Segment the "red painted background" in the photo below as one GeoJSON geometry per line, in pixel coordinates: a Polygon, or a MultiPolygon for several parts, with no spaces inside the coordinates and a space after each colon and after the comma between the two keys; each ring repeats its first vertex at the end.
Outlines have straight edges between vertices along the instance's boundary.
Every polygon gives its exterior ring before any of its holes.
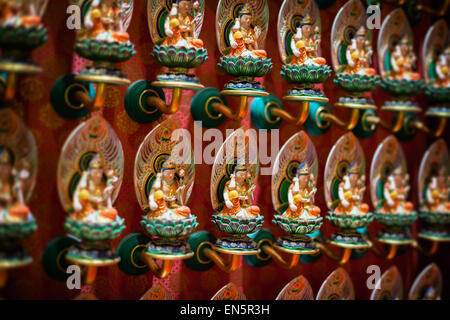
{"type": "MultiPolygon", "coordinates": [[[[63,227],[65,213],[59,202],[56,184],[56,164],[64,141],[79,122],[61,119],[52,109],[49,100],[50,87],[59,76],[80,68],[81,60],[74,57],[73,48],[75,33],[66,28],[68,0],[51,0],[43,20],[48,29],[49,41],[34,53],[34,58],[45,70],[39,77],[22,77],[15,107],[23,116],[36,138],[39,154],[39,167],[38,180],[30,205],[37,219],[39,230],[25,242],[35,260],[31,266],[11,271],[8,284],[2,294],[8,299],[73,299],[80,291],[69,291],[64,283],[52,280],[43,272],[40,255],[51,238],[64,234],[63,227]]],[[[181,263],[177,263],[171,275],[162,281],[149,274],[138,277],[126,276],[117,267],[101,268],[93,288],[95,295],[102,299],[138,299],[155,283],[162,283],[179,299],[210,299],[217,290],[231,281],[241,287],[249,299],[274,299],[282,288],[293,278],[301,274],[308,278],[316,295],[323,280],[337,267],[336,263],[325,256],[313,264],[300,264],[292,270],[286,271],[273,263],[263,268],[252,268],[243,261],[239,270],[230,275],[223,272],[216,267],[206,272],[191,271],[181,263]]],[[[132,121],[124,111],[123,99],[126,88],[118,87],[109,87],[103,115],[113,126],[122,142],[126,159],[123,185],[115,204],[121,216],[125,218],[127,227],[122,237],[116,240],[115,246],[125,234],[142,231],[139,224],[142,213],[136,201],[133,183],[133,168],[135,155],[141,141],[156,124],[141,125],[132,121]]],[[[419,271],[429,263],[435,261],[440,266],[444,276],[444,299],[450,289],[449,276],[449,246],[443,244],[434,258],[426,258],[409,249],[405,254],[390,261],[383,260],[369,252],[363,259],[351,261],[345,267],[354,282],[357,299],[369,299],[370,293],[365,284],[367,277],[365,270],[371,264],[379,265],[383,272],[392,265],[397,265],[402,273],[406,295],[419,271]]],[[[121,66],[132,82],[141,79],[153,80],[160,69],[151,56],[153,46],[148,29],[145,0],[136,0],[134,15],[129,31],[137,53],[132,59],[121,66]]],[[[215,27],[215,14],[218,1],[208,0],[206,4],[206,18],[200,37],[205,41],[209,57],[208,61],[197,70],[197,75],[205,86],[220,88],[230,79],[216,67],[220,54],[216,42],[215,27]]],[[[198,230],[207,230],[218,236],[217,232],[209,219],[212,213],[209,192],[211,165],[197,165],[195,186],[190,204],[200,223],[198,230]]],[[[276,28],[278,14],[282,1],[270,0],[269,4],[270,12],[270,27],[265,47],[274,64],[273,70],[265,79],[264,84],[267,90],[281,98],[288,88],[280,75],[281,63],[278,51],[276,28]]],[[[421,158],[427,148],[434,140],[420,133],[411,141],[402,143],[407,157],[412,186],[410,198],[417,205],[417,174],[421,158]]],[[[260,176],[255,198],[265,217],[264,227],[269,229],[277,236],[282,234],[271,222],[274,211],[271,203],[270,176],[260,176]]],[[[323,173],[327,156],[332,146],[346,130],[334,126],[324,135],[312,138],[317,150],[319,159],[319,173],[323,173]]],[[[330,30],[336,14],[345,1],[339,0],[330,8],[320,11],[322,24],[322,53],[330,64],[330,30]]],[[[390,133],[380,127],[372,137],[360,141],[365,151],[366,161],[368,167],[378,144],[390,133]]],[[[419,54],[426,31],[435,20],[427,16],[414,26],[415,52],[419,54]]],[[[182,109],[175,117],[180,117],[186,128],[193,132],[193,124],[189,110],[189,103],[193,93],[186,92],[182,109]]],[[[323,85],[331,106],[342,93],[336,87],[331,78],[323,85]]],[[[280,129],[280,147],[299,129],[284,122],[280,129]]],[[[323,215],[327,212],[323,196],[323,182],[321,174],[318,181],[319,189],[317,199],[323,215]]],[[[379,107],[388,97],[380,87],[374,94],[374,99],[379,107]]],[[[328,237],[334,228],[326,221],[321,231],[328,237]]],[[[227,121],[219,129],[224,132],[226,128],[237,128],[240,124],[227,121]]],[[[298,111],[298,104],[285,102],[285,108],[292,112],[298,111]]],[[[338,116],[345,119],[349,113],[345,110],[333,109],[338,116]]],[[[394,8],[384,4],[382,12],[383,19],[394,8]]],[[[373,236],[380,227],[375,221],[368,229],[373,236]]],[[[392,115],[379,112],[383,120],[389,120],[392,115]]],[[[425,109],[427,100],[420,96],[420,105],[425,109]]],[[[366,191],[366,202],[370,197],[366,191]]]]}

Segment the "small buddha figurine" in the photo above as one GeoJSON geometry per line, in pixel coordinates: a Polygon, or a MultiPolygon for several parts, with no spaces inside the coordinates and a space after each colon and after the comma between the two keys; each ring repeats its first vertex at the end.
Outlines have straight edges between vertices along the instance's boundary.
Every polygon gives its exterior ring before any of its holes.
{"type": "Polygon", "coordinates": [[[97,153],[91,160],[87,170],[83,172],[80,181],[76,187],[73,199],[73,204],[74,212],[71,216],[71,218],[79,221],[93,223],[107,223],[120,219],[117,210],[112,207],[112,203],[111,196],[118,179],[112,170],[105,170],[105,166],[104,161],[101,155],[97,153]]]}
{"type": "Polygon", "coordinates": [[[265,50],[261,50],[259,47],[258,41],[262,34],[260,27],[252,27],[253,19],[253,11],[251,5],[247,3],[240,9],[239,14],[231,31],[229,37],[231,48],[229,56],[240,56],[245,58],[249,57],[260,58],[266,58],[267,54],[265,50]]]}
{"type": "Polygon", "coordinates": [[[309,170],[307,163],[303,162],[297,170],[296,176],[293,181],[288,190],[288,196],[289,206],[282,216],[285,217],[295,219],[313,219],[318,217],[320,213],[320,208],[314,205],[314,196],[317,190],[314,185],[314,175],[309,170]]]}
{"type": "Polygon", "coordinates": [[[384,200],[384,204],[381,210],[382,213],[400,214],[412,212],[413,208],[413,204],[406,201],[407,197],[410,187],[408,184],[409,180],[409,175],[407,174],[404,175],[400,164],[397,164],[394,168],[393,172],[388,178],[384,186],[383,190],[384,200]]]}
{"type": "MultiPolygon", "coordinates": [[[[170,159],[163,164],[161,173],[158,173],[149,195],[149,201],[150,211],[147,216],[150,218],[155,218],[171,220],[178,220],[188,218],[191,212],[190,209],[182,204],[181,192],[186,186],[179,182],[175,175],[176,171],[176,167],[170,159]]],[[[181,181],[184,176],[184,170],[180,170],[178,173],[181,181]]]]}
{"type": "Polygon", "coordinates": [[[32,216],[30,210],[25,204],[22,191],[22,182],[30,177],[30,173],[25,167],[19,172],[13,168],[13,163],[12,156],[9,150],[1,146],[0,151],[0,223],[9,222],[19,222],[29,220],[32,216]]]}
{"type": "Polygon", "coordinates": [[[291,41],[291,50],[293,51],[294,55],[290,63],[290,64],[295,65],[326,65],[326,59],[318,56],[318,52],[320,44],[320,31],[319,27],[316,27],[313,35],[312,30],[313,23],[308,13],[300,20],[300,27],[297,28],[297,31],[291,41]]]}
{"type": "Polygon", "coordinates": [[[19,24],[20,20],[20,14],[21,4],[17,2],[9,0],[0,0],[0,21],[2,25],[7,26],[15,26],[19,24]]]}
{"type": "Polygon", "coordinates": [[[22,15],[20,19],[20,24],[25,26],[26,27],[36,27],[40,25],[41,23],[41,19],[39,15],[38,14],[35,1],[27,1],[22,0],[22,15]]]}
{"type": "Polygon", "coordinates": [[[253,192],[256,186],[251,183],[250,178],[250,173],[249,173],[246,165],[242,164],[238,164],[235,168],[234,172],[231,176],[231,180],[226,183],[223,194],[225,202],[225,208],[218,214],[232,217],[243,218],[251,218],[258,217],[260,210],[258,206],[252,205],[253,192]]]}
{"type": "Polygon", "coordinates": [[[439,171],[437,176],[433,176],[430,181],[426,192],[426,206],[429,211],[434,212],[441,213],[450,212],[450,188],[449,190],[450,183],[450,177],[447,176],[445,166],[442,166],[439,171]]]}
{"type": "Polygon", "coordinates": [[[414,53],[408,38],[407,35],[404,35],[399,43],[395,45],[394,52],[392,52],[391,59],[392,70],[390,76],[391,78],[399,80],[420,80],[420,75],[413,71],[415,64],[416,60],[416,56],[414,53]]]}
{"type": "Polygon", "coordinates": [[[337,214],[346,215],[362,215],[367,214],[369,210],[369,206],[365,203],[361,203],[365,189],[365,176],[360,174],[360,168],[355,161],[349,167],[347,173],[343,178],[343,182],[339,183],[338,191],[339,203],[334,212],[337,214]]]}
{"type": "Polygon", "coordinates": [[[165,32],[167,37],[162,45],[186,46],[189,47],[202,48],[204,45],[203,41],[194,36],[195,21],[202,14],[198,11],[195,17],[191,13],[197,11],[200,5],[198,1],[186,0],[178,0],[173,5],[169,15],[165,22],[165,32]]]}
{"type": "Polygon", "coordinates": [[[440,54],[436,63],[436,75],[437,73],[436,85],[446,88],[450,88],[450,45],[440,54]]]}
{"type": "Polygon", "coordinates": [[[346,56],[348,63],[345,69],[345,73],[353,74],[368,75],[376,75],[376,70],[370,67],[371,63],[370,63],[373,52],[370,43],[366,38],[366,30],[364,26],[361,26],[358,30],[355,36],[352,40],[351,45],[347,47],[346,56]]]}

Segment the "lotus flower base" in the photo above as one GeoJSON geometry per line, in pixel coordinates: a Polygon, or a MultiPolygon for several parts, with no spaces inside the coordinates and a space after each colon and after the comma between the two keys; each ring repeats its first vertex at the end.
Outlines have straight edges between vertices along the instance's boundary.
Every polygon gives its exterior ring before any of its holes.
{"type": "Polygon", "coordinates": [[[172,220],[153,218],[149,218],[145,215],[141,221],[141,225],[143,229],[153,236],[159,237],[165,239],[176,239],[181,237],[185,237],[192,233],[197,228],[198,224],[196,216],[192,215],[189,217],[184,219],[176,220],[172,220]]]}
{"type": "Polygon", "coordinates": [[[162,255],[161,256],[167,255],[176,256],[183,256],[192,254],[192,251],[188,245],[185,240],[175,239],[163,239],[159,238],[157,239],[153,239],[147,244],[146,249],[146,253],[151,255],[156,256],[162,255]]]}
{"type": "Polygon", "coordinates": [[[80,243],[76,244],[70,247],[65,258],[69,261],[73,263],[85,265],[101,266],[105,266],[115,264],[119,262],[120,260],[115,251],[106,241],[87,241],[80,243]]]}
{"type": "Polygon", "coordinates": [[[412,239],[411,233],[408,227],[394,226],[390,226],[385,228],[377,234],[377,240],[380,242],[390,244],[409,244],[413,242],[413,237],[412,239]]]}
{"type": "Polygon", "coordinates": [[[365,235],[362,234],[353,229],[344,229],[344,230],[333,233],[330,237],[328,241],[332,244],[340,247],[355,248],[366,248],[370,246],[365,235]]]}
{"type": "Polygon", "coordinates": [[[6,26],[0,26],[0,47],[3,48],[14,49],[26,51],[30,51],[35,49],[39,47],[47,41],[46,29],[42,27],[6,26]]]}
{"type": "Polygon", "coordinates": [[[272,222],[285,232],[291,235],[304,235],[308,234],[313,233],[319,229],[322,225],[323,218],[319,217],[314,219],[295,219],[283,217],[280,215],[275,215],[272,222]]]}
{"type": "Polygon", "coordinates": [[[266,76],[270,71],[272,67],[271,59],[267,59],[252,57],[233,57],[225,56],[220,58],[220,62],[218,65],[225,73],[231,76],[240,77],[248,77],[253,78],[266,76]]]}
{"type": "Polygon", "coordinates": [[[303,254],[314,254],[318,252],[318,250],[313,240],[307,236],[297,235],[288,235],[280,238],[276,241],[275,246],[277,246],[279,250],[292,253],[303,254]]]}
{"type": "Polygon", "coordinates": [[[34,218],[27,221],[15,222],[0,222],[0,244],[4,241],[11,240],[17,240],[25,238],[32,234],[37,228],[36,222],[34,218]]]}
{"type": "Polygon", "coordinates": [[[425,93],[431,100],[439,102],[450,102],[450,88],[448,87],[444,87],[432,86],[432,85],[427,87],[425,93]]]}
{"type": "Polygon", "coordinates": [[[413,96],[418,94],[425,88],[425,84],[423,80],[405,80],[389,79],[385,79],[380,85],[390,94],[396,96],[404,97],[408,97],[413,96]]]}
{"type": "Polygon", "coordinates": [[[32,258],[30,256],[18,242],[13,240],[0,240],[0,269],[5,269],[18,267],[26,265],[32,262],[32,258]]]}
{"type": "Polygon", "coordinates": [[[219,230],[230,235],[246,235],[250,233],[253,233],[261,229],[264,220],[264,216],[260,216],[252,218],[243,218],[233,217],[217,214],[212,215],[212,221],[219,230]]]}
{"type": "Polygon", "coordinates": [[[418,235],[421,238],[433,241],[444,242],[450,241],[450,229],[448,226],[442,225],[428,225],[426,226],[421,228],[421,229],[418,235]]]}
{"type": "Polygon", "coordinates": [[[115,63],[123,62],[128,60],[135,54],[134,47],[133,43],[111,42],[101,41],[89,39],[81,39],[76,41],[75,46],[75,52],[80,56],[86,59],[93,61],[102,61],[106,62],[115,63]]]}
{"type": "Polygon", "coordinates": [[[283,64],[281,74],[286,81],[290,83],[303,84],[307,84],[322,83],[331,76],[331,68],[327,65],[293,65],[289,64],[284,66],[283,64]]]}
{"type": "Polygon", "coordinates": [[[82,222],[68,217],[65,222],[64,227],[67,232],[72,235],[82,240],[98,242],[96,241],[105,241],[112,240],[116,238],[121,234],[125,227],[124,223],[124,219],[120,219],[119,221],[115,221],[106,223],[100,223],[82,222]]]}
{"type": "Polygon", "coordinates": [[[366,228],[372,220],[374,216],[370,212],[366,214],[354,215],[346,215],[336,214],[333,212],[329,211],[327,217],[331,224],[337,227],[345,229],[351,229],[366,228]]]}
{"type": "Polygon", "coordinates": [[[429,224],[436,224],[443,225],[450,224],[450,212],[435,212],[424,210],[420,210],[419,213],[420,220],[425,222],[429,224]]]}
{"type": "Polygon", "coordinates": [[[215,246],[218,251],[228,252],[230,251],[235,252],[233,251],[244,253],[248,252],[251,253],[257,253],[257,244],[253,241],[246,235],[228,235],[230,236],[225,236],[216,240],[215,246]]]}
{"type": "Polygon", "coordinates": [[[154,58],[159,64],[168,68],[178,68],[191,69],[196,68],[204,63],[208,58],[207,54],[207,50],[205,48],[183,47],[178,47],[171,45],[170,46],[164,45],[157,45],[154,47],[153,56],[154,58]]]}
{"type": "Polygon", "coordinates": [[[380,81],[380,75],[363,75],[357,74],[337,73],[335,77],[334,81],[340,89],[351,92],[368,92],[372,91],[379,85],[380,81]]]}
{"type": "Polygon", "coordinates": [[[408,213],[399,214],[385,213],[375,212],[374,215],[376,221],[387,226],[402,227],[411,225],[418,217],[418,215],[416,211],[412,211],[408,213]]]}

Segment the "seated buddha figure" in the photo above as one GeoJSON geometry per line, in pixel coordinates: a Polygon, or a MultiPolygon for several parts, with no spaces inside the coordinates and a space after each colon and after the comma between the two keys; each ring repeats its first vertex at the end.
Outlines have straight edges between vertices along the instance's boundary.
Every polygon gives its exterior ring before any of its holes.
{"type": "Polygon", "coordinates": [[[90,161],[87,169],[82,174],[80,181],[77,185],[73,197],[73,204],[74,212],[70,218],[83,222],[94,223],[107,223],[118,220],[119,216],[117,210],[112,207],[112,203],[111,196],[118,178],[114,176],[113,170],[105,170],[105,164],[101,155],[97,153],[90,161]]]}
{"type": "Polygon", "coordinates": [[[260,58],[266,58],[267,54],[265,50],[261,50],[259,47],[258,41],[262,34],[261,29],[257,26],[253,28],[253,11],[250,4],[245,4],[240,10],[233,27],[229,35],[229,39],[231,48],[229,56],[240,56],[245,58],[249,57],[260,58]]]}
{"type": "Polygon", "coordinates": [[[413,208],[413,204],[406,201],[407,197],[410,187],[408,184],[409,179],[409,175],[407,173],[406,175],[402,173],[402,169],[400,164],[397,164],[394,168],[393,172],[388,178],[383,188],[384,204],[381,210],[382,213],[400,214],[412,212],[413,208]]]}
{"type": "Polygon", "coordinates": [[[178,0],[177,3],[174,3],[170,12],[169,17],[166,19],[164,27],[167,36],[162,45],[169,45],[202,48],[204,45],[203,41],[194,37],[195,21],[201,14],[199,11],[195,17],[191,14],[199,9],[199,5],[198,1],[186,0],[178,0]]]}
{"type": "Polygon", "coordinates": [[[307,163],[303,162],[297,170],[296,176],[288,190],[288,198],[289,206],[285,212],[281,216],[294,219],[313,219],[318,217],[320,213],[320,208],[314,205],[314,196],[317,191],[313,184],[314,182],[314,175],[309,170],[307,163]]]}
{"type": "Polygon", "coordinates": [[[13,168],[13,162],[11,154],[9,150],[3,147],[0,150],[0,223],[11,222],[18,222],[25,221],[31,218],[32,216],[29,209],[24,202],[21,186],[23,180],[26,180],[29,176],[29,172],[25,169],[23,169],[19,172],[13,168]]]}
{"type": "Polygon", "coordinates": [[[85,23],[86,29],[85,36],[88,38],[100,41],[111,42],[129,42],[129,34],[124,29],[123,22],[124,14],[130,5],[124,1],[116,0],[106,0],[108,1],[93,0],[91,7],[86,17],[85,23]]]}
{"type": "Polygon", "coordinates": [[[436,85],[446,88],[450,88],[450,45],[440,54],[436,63],[436,75],[437,73],[436,85]]]}
{"type": "MultiPolygon", "coordinates": [[[[150,211],[148,214],[148,218],[153,218],[171,220],[178,220],[188,218],[191,212],[188,207],[180,204],[182,200],[180,195],[185,186],[181,185],[175,175],[176,171],[176,167],[170,159],[163,164],[161,173],[158,173],[149,195],[149,201],[150,211]]],[[[180,170],[178,174],[181,180],[184,176],[184,171],[180,170]]]]}
{"type": "Polygon", "coordinates": [[[340,183],[338,189],[338,195],[339,201],[338,205],[335,209],[334,213],[344,215],[363,215],[368,213],[369,209],[369,204],[361,203],[365,189],[365,175],[361,176],[360,172],[360,168],[356,162],[353,162],[349,167],[347,173],[343,178],[343,182],[340,183]]]}
{"type": "Polygon", "coordinates": [[[320,43],[320,32],[318,26],[314,31],[314,35],[312,32],[312,28],[313,22],[308,14],[301,19],[300,23],[300,27],[298,27],[296,33],[292,39],[290,45],[294,55],[290,63],[294,65],[326,65],[326,59],[318,56],[318,51],[320,43]]]}
{"type": "Polygon", "coordinates": [[[415,64],[416,60],[416,56],[408,39],[407,35],[404,35],[399,43],[395,44],[394,50],[391,55],[391,59],[392,70],[390,76],[391,78],[399,80],[420,80],[420,75],[413,71],[415,64]]]}
{"type": "Polygon", "coordinates": [[[426,199],[427,209],[432,212],[436,212],[441,213],[450,212],[450,198],[449,200],[450,192],[449,188],[450,184],[450,177],[448,177],[446,173],[446,169],[443,165],[439,171],[437,176],[432,177],[431,181],[429,182],[428,187],[426,193],[426,199]]]}
{"type": "Polygon", "coordinates": [[[366,30],[364,26],[361,26],[358,30],[355,36],[352,40],[351,45],[347,47],[346,56],[348,64],[345,69],[345,73],[353,74],[368,75],[376,75],[376,70],[370,67],[371,63],[370,63],[373,52],[371,48],[370,43],[366,38],[366,30]]]}
{"type": "Polygon", "coordinates": [[[231,180],[226,183],[223,194],[225,202],[225,206],[219,214],[232,217],[243,218],[251,218],[258,217],[260,210],[258,206],[252,205],[253,192],[256,186],[251,184],[250,179],[250,175],[246,166],[238,164],[235,168],[234,172],[231,176],[231,180]]]}

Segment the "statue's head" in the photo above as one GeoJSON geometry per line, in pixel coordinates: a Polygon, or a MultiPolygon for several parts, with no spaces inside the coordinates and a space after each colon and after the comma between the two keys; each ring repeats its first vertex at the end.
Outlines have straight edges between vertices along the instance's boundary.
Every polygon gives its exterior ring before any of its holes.
{"type": "Polygon", "coordinates": [[[246,181],[248,174],[248,170],[245,164],[240,164],[238,163],[234,170],[236,184],[242,184],[246,181]]]}
{"type": "Polygon", "coordinates": [[[167,159],[164,163],[162,167],[162,177],[164,181],[168,183],[172,183],[174,181],[175,177],[175,173],[176,169],[174,163],[169,159],[167,159]]]}
{"type": "Polygon", "coordinates": [[[392,174],[393,179],[396,186],[399,187],[403,186],[403,176],[402,167],[400,163],[399,163],[394,166],[394,168],[392,174]]]}
{"type": "Polygon", "coordinates": [[[302,36],[304,37],[308,37],[311,35],[312,27],[313,23],[311,17],[307,14],[301,19],[300,24],[300,25],[302,32],[302,36]]]}
{"type": "Polygon", "coordinates": [[[302,187],[305,187],[309,181],[310,173],[308,165],[306,162],[304,162],[300,164],[297,170],[296,175],[299,181],[299,185],[302,187]]]}
{"type": "Polygon", "coordinates": [[[100,184],[103,178],[104,170],[104,161],[102,156],[98,153],[96,153],[93,157],[89,163],[89,169],[88,167],[89,176],[90,180],[96,184],[100,184]]]}
{"type": "Polygon", "coordinates": [[[357,31],[356,35],[355,33],[355,38],[356,44],[358,49],[360,49],[364,48],[366,37],[366,30],[364,26],[361,26],[357,31]]]}
{"type": "Polygon", "coordinates": [[[253,10],[250,4],[247,3],[240,9],[239,14],[239,19],[241,27],[245,28],[243,29],[247,29],[251,26],[253,18],[253,10]]]}
{"type": "Polygon", "coordinates": [[[354,162],[350,164],[350,165],[347,172],[349,179],[351,185],[354,186],[357,182],[359,178],[360,174],[360,166],[355,162],[354,162]]]}
{"type": "Polygon", "coordinates": [[[10,152],[7,148],[3,147],[0,147],[0,179],[4,181],[9,179],[11,175],[11,173],[13,166],[13,159],[10,152]]]}
{"type": "Polygon", "coordinates": [[[406,55],[408,52],[410,48],[410,43],[409,39],[407,35],[403,35],[403,36],[398,44],[399,48],[402,55],[406,55]]]}
{"type": "Polygon", "coordinates": [[[181,15],[185,16],[189,15],[192,9],[193,3],[193,1],[191,0],[179,0],[177,1],[178,5],[178,10],[181,15]]]}

